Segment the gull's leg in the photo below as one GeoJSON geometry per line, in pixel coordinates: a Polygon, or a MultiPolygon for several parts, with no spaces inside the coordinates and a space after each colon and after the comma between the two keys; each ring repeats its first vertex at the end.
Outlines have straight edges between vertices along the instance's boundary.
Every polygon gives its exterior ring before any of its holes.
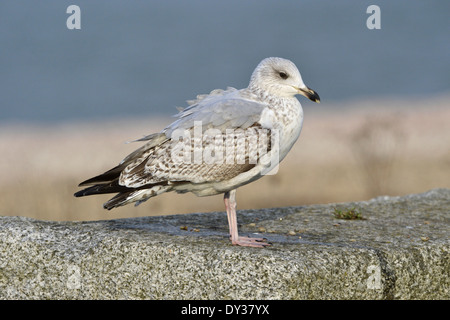
{"type": "Polygon", "coordinates": [[[229,225],[229,229],[230,239],[233,241],[238,239],[237,223],[235,210],[236,206],[236,203],[231,203],[230,198],[230,193],[233,192],[234,191],[234,195],[235,194],[235,190],[233,190],[230,192],[226,192],[224,195],[224,201],[227,214],[228,223],[229,225]]]}
{"type": "Polygon", "coordinates": [[[232,190],[225,193],[224,196],[224,201],[227,213],[228,223],[229,223],[230,237],[233,245],[246,246],[255,247],[259,247],[261,248],[270,245],[270,244],[266,242],[266,239],[260,238],[240,237],[238,234],[238,230],[236,212],[236,203],[235,198],[236,190],[232,190]]]}

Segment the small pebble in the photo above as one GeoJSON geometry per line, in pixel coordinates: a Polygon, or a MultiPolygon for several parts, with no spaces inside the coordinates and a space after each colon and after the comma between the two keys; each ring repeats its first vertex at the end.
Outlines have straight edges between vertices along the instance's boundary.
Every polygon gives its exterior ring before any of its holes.
{"type": "Polygon", "coordinates": [[[188,229],[188,227],[186,226],[181,226],[180,229],[181,230],[187,231],[188,229]]]}
{"type": "Polygon", "coordinates": [[[254,227],[257,225],[255,223],[251,223],[247,225],[250,227],[254,227]]]}
{"type": "Polygon", "coordinates": [[[429,237],[428,237],[423,236],[419,238],[423,241],[428,241],[429,239],[429,237]]]}
{"type": "Polygon", "coordinates": [[[288,232],[288,235],[292,236],[296,235],[295,231],[291,230],[288,232]]]}
{"type": "Polygon", "coordinates": [[[259,227],[258,230],[260,232],[264,232],[262,233],[266,232],[266,228],[264,227],[259,227]]]}

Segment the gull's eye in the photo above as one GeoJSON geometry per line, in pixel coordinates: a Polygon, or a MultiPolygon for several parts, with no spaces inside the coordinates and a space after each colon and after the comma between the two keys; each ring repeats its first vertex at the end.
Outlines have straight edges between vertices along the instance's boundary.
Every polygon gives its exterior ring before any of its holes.
{"type": "Polygon", "coordinates": [[[287,73],[283,72],[279,72],[279,76],[283,79],[285,80],[286,79],[289,77],[287,73]]]}

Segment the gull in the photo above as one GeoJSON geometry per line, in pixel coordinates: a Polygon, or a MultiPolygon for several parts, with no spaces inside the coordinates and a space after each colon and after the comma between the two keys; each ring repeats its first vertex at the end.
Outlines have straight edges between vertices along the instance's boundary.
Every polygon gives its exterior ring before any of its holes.
{"type": "Polygon", "coordinates": [[[188,106],[175,115],[177,119],[160,132],[148,135],[135,141],[147,141],[144,145],[124,158],[117,166],[99,175],[80,183],[80,187],[89,186],[73,195],[77,197],[99,194],[118,193],[103,205],[108,210],[131,203],[140,204],[150,198],[169,191],[180,193],[191,192],[199,196],[206,196],[224,194],[224,202],[227,214],[231,244],[240,246],[265,247],[271,244],[266,239],[239,236],[236,213],[236,189],[276,170],[279,162],[286,156],[300,135],[303,123],[303,109],[295,95],[300,94],[315,102],[320,103],[319,95],[305,85],[295,64],[289,60],[276,57],[269,57],[260,62],[252,74],[248,87],[240,90],[230,87],[225,90],[217,89],[205,95],[198,95],[197,99],[188,101],[188,106]]]}

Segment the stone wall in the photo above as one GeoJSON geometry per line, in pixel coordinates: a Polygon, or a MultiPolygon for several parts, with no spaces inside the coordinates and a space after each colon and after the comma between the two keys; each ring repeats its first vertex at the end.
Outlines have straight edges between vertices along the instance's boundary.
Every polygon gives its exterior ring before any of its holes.
{"type": "Polygon", "coordinates": [[[20,217],[0,217],[0,298],[5,299],[450,299],[450,276],[449,242],[450,226],[450,189],[436,189],[422,194],[399,197],[381,197],[364,202],[238,211],[238,221],[241,235],[263,234],[273,245],[263,249],[232,246],[228,239],[227,214],[220,212],[85,222],[49,222],[20,217]],[[363,219],[336,219],[335,214],[339,209],[343,213],[359,213],[363,219]]]}

